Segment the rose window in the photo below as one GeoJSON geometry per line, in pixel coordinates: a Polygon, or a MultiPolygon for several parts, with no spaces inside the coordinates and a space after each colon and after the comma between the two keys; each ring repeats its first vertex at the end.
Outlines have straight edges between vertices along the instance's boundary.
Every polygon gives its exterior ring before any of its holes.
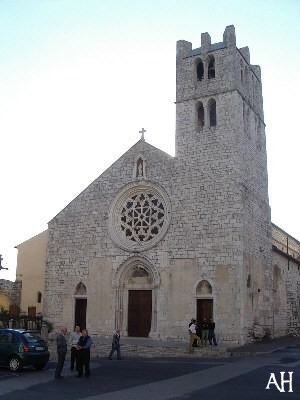
{"type": "Polygon", "coordinates": [[[163,238],[167,231],[170,224],[171,211],[169,197],[163,188],[151,182],[141,180],[139,181],[130,183],[123,187],[112,202],[109,212],[108,228],[110,236],[116,245],[127,251],[140,252],[147,250],[154,246],[163,238]]]}
{"type": "Polygon", "coordinates": [[[156,195],[149,193],[142,193],[131,196],[123,205],[121,211],[121,229],[126,238],[134,242],[146,242],[152,239],[160,233],[165,221],[165,208],[161,199],[156,195]]]}

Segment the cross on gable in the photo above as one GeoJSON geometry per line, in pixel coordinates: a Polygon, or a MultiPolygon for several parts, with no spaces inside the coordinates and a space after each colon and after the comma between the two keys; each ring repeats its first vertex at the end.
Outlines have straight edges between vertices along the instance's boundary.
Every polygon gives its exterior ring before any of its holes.
{"type": "Polygon", "coordinates": [[[144,138],[144,134],[146,131],[143,127],[141,131],[138,132],[141,133],[141,140],[146,140],[144,138]]]}

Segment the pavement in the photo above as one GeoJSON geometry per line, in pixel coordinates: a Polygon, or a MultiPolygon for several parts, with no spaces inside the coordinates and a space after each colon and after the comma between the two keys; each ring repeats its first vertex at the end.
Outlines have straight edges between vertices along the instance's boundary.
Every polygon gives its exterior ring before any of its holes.
{"type": "MultiPolygon", "coordinates": [[[[268,338],[260,342],[255,342],[243,345],[242,346],[219,342],[217,346],[208,346],[197,348],[192,356],[198,356],[202,357],[213,356],[252,356],[271,353],[285,348],[294,347],[300,344],[300,337],[292,336],[285,336],[272,339],[273,338],[268,338]]],[[[147,357],[152,355],[152,357],[167,356],[173,352],[174,357],[186,356],[188,351],[188,342],[166,341],[160,341],[149,338],[143,338],[123,337],[122,340],[123,349],[129,351],[133,357],[135,353],[141,357],[147,357]]]]}
{"type": "MultiPolygon", "coordinates": [[[[174,358],[179,357],[199,358],[238,357],[253,356],[271,353],[285,348],[294,347],[300,344],[300,337],[286,336],[272,339],[269,338],[262,341],[243,345],[244,346],[234,345],[225,342],[219,342],[217,347],[208,345],[203,347],[195,348],[193,353],[189,355],[188,346],[188,342],[169,340],[168,341],[156,340],[151,338],[121,337],[121,349],[122,357],[126,359],[133,358],[165,358],[169,357],[174,358]]],[[[94,337],[91,355],[92,359],[97,360],[107,357],[111,349],[111,338],[94,337]]],[[[56,346],[55,342],[49,343],[50,359],[54,362],[57,357],[56,346]]],[[[69,352],[66,358],[69,359],[69,352]]]]}
{"type": "Polygon", "coordinates": [[[270,338],[266,339],[261,342],[251,343],[231,348],[230,347],[226,350],[233,356],[238,355],[244,356],[245,355],[255,355],[266,354],[270,353],[287,348],[294,347],[300,344],[300,336],[296,337],[297,336],[285,336],[272,339],[270,338]]]}
{"type": "MultiPolygon", "coordinates": [[[[83,380],[73,379],[75,373],[70,371],[69,361],[66,363],[63,374],[66,379],[59,381],[53,379],[56,362],[52,359],[45,371],[36,371],[29,369],[18,374],[4,373],[0,388],[0,397],[4,400],[17,400],[21,398],[59,400],[131,400],[136,399],[151,400],[186,399],[195,400],[204,396],[213,399],[243,398],[249,400],[254,398],[269,399],[282,399],[284,395],[277,390],[275,385],[270,392],[265,390],[271,373],[278,375],[286,370],[294,372],[294,394],[288,393],[290,399],[299,400],[300,386],[299,374],[300,370],[300,337],[287,336],[263,341],[263,342],[231,347],[224,342],[215,347],[211,346],[195,349],[195,353],[187,354],[187,342],[159,341],[148,338],[122,338],[122,342],[129,352],[120,363],[115,356],[113,361],[107,361],[107,349],[101,352],[101,356],[93,358],[91,365],[93,371],[90,380],[83,380]],[[222,359],[218,357],[220,349],[227,352],[227,358],[222,359]],[[277,351],[275,355],[267,355],[277,351]],[[286,351],[278,350],[290,349],[286,351]],[[136,347],[137,351],[132,350],[136,347]]],[[[101,339],[101,347],[108,345],[111,340],[107,339],[107,343],[101,339]]]]}

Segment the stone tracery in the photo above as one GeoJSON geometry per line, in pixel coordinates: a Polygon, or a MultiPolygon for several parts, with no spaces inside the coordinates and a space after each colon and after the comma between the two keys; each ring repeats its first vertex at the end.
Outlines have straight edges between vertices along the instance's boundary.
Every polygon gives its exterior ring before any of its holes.
{"type": "Polygon", "coordinates": [[[145,242],[154,238],[160,231],[164,224],[165,208],[161,199],[151,193],[140,193],[127,199],[121,211],[121,228],[127,238],[135,242],[145,242]]]}
{"type": "Polygon", "coordinates": [[[155,184],[148,181],[140,180],[138,183],[134,182],[126,185],[116,197],[111,205],[109,215],[109,222],[108,226],[111,237],[118,246],[128,251],[139,252],[150,248],[159,242],[165,234],[170,224],[170,202],[167,194],[162,188],[155,184]]]}

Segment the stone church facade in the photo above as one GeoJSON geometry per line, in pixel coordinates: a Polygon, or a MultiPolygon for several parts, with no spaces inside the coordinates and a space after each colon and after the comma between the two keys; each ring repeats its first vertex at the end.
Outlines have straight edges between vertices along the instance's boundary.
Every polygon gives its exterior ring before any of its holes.
{"type": "Polygon", "coordinates": [[[208,33],[201,34],[201,47],[193,49],[191,43],[184,41],[177,42],[176,81],[176,153],[174,158],[147,143],[143,137],[76,198],[49,222],[45,269],[45,283],[43,297],[43,315],[57,327],[63,324],[71,329],[76,324],[87,327],[91,335],[110,336],[113,329],[119,328],[125,336],[142,336],[165,340],[169,338],[183,340],[187,339],[187,323],[192,318],[214,318],[220,339],[243,344],[251,339],[251,332],[257,328],[276,336],[288,333],[287,326],[297,334],[300,330],[299,303],[300,296],[299,261],[299,242],[295,240],[293,256],[282,248],[282,238],[275,244],[273,235],[281,229],[272,225],[268,196],[268,185],[261,75],[259,66],[251,65],[248,47],[237,49],[234,26],[227,26],[223,36],[223,42],[212,44],[208,33]],[[288,274],[293,270],[293,281],[286,291],[288,274]]]}

